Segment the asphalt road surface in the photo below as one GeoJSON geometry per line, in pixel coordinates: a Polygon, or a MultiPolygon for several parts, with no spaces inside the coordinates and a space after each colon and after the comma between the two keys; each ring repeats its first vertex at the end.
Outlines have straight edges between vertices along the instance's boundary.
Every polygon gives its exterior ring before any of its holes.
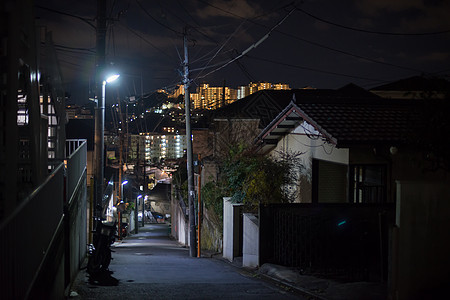
{"type": "Polygon", "coordinates": [[[164,224],[147,224],[139,229],[139,234],[133,235],[126,238],[120,243],[116,243],[113,247],[113,259],[109,268],[109,272],[95,278],[91,278],[84,269],[80,270],[71,289],[71,299],[218,299],[306,299],[289,291],[282,287],[259,278],[252,272],[235,266],[220,258],[193,258],[189,256],[189,249],[182,247],[168,236],[168,226],[164,224]]]}

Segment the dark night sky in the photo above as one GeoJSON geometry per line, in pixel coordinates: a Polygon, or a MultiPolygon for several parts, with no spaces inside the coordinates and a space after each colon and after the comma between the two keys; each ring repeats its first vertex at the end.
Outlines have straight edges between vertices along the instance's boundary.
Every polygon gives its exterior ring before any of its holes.
{"type": "MultiPolygon", "coordinates": [[[[208,82],[214,85],[222,85],[225,80],[227,86],[234,87],[247,84],[252,81],[284,82],[295,88],[309,86],[320,88],[338,88],[351,82],[366,88],[373,87],[399,79],[422,74],[448,76],[450,68],[450,1],[390,0],[329,1],[325,0],[284,1],[234,0],[216,0],[114,1],[108,0],[108,14],[116,20],[109,23],[107,34],[107,62],[112,62],[122,76],[114,92],[121,97],[141,93],[141,77],[143,93],[150,93],[160,88],[170,87],[181,81],[182,33],[185,24],[189,25],[189,57],[194,89],[200,82],[208,82]],[[273,28],[268,38],[240,59],[221,68],[225,64],[257,42],[273,28]],[[208,67],[203,72],[193,70],[208,67]]],[[[36,0],[36,14],[39,24],[52,31],[54,43],[58,46],[58,54],[67,91],[71,94],[74,101],[83,103],[94,74],[95,62],[95,29],[77,17],[85,18],[95,25],[96,0],[36,0]],[[39,7],[49,8],[63,13],[57,13],[39,7]]]]}

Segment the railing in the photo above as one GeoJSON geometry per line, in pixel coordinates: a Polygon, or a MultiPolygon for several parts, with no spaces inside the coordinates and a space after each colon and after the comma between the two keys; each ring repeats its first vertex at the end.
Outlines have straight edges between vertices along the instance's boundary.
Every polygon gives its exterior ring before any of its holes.
{"type": "Polygon", "coordinates": [[[61,231],[63,219],[63,198],[64,176],[64,166],[61,162],[58,167],[51,173],[41,185],[37,188],[15,209],[13,213],[0,224],[0,234],[2,241],[0,245],[0,280],[2,288],[2,298],[7,299],[23,299],[28,296],[47,256],[51,253],[50,249],[55,241],[59,239],[58,235],[61,231]]]}
{"type": "Polygon", "coordinates": [[[66,156],[67,180],[66,201],[70,202],[76,188],[81,184],[80,180],[85,179],[82,175],[86,170],[87,144],[86,140],[66,140],[66,156]]]}
{"type": "Polygon", "coordinates": [[[50,293],[50,289],[55,290],[63,290],[74,277],[86,253],[86,140],[77,140],[67,142],[68,156],[64,163],[53,161],[51,171],[43,183],[28,195],[17,207],[0,225],[0,234],[2,241],[0,245],[0,285],[3,289],[1,298],[10,299],[43,298],[50,293]],[[61,276],[58,270],[65,270],[65,276],[61,276]]]}
{"type": "Polygon", "coordinates": [[[87,194],[86,183],[87,173],[86,165],[87,157],[87,144],[86,140],[66,140],[66,174],[65,178],[66,190],[64,207],[65,219],[65,260],[65,284],[68,285],[75,277],[86,254],[87,234],[87,200],[86,202],[87,194]]]}

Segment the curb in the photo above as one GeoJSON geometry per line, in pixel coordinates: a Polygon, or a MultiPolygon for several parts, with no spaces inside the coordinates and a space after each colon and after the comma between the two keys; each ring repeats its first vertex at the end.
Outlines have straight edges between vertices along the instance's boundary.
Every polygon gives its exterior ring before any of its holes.
{"type": "Polygon", "coordinates": [[[259,276],[264,280],[273,282],[275,284],[283,286],[294,291],[294,292],[302,295],[308,297],[308,299],[321,300],[329,300],[328,298],[324,298],[307,290],[291,284],[285,281],[269,276],[264,274],[258,273],[259,276]]]}

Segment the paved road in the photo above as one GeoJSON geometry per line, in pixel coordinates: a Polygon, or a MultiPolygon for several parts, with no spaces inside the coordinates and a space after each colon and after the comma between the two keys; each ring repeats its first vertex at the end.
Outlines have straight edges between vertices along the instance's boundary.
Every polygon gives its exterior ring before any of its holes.
{"type": "Polygon", "coordinates": [[[236,267],[221,259],[213,258],[190,258],[189,249],[182,247],[168,237],[168,227],[164,224],[147,224],[139,229],[139,233],[125,239],[120,243],[116,243],[114,247],[113,260],[110,266],[111,275],[106,275],[101,278],[90,279],[85,270],[80,271],[71,290],[79,295],[70,299],[213,299],[217,298],[226,299],[305,299],[271,283],[257,278],[250,272],[236,267]]]}

